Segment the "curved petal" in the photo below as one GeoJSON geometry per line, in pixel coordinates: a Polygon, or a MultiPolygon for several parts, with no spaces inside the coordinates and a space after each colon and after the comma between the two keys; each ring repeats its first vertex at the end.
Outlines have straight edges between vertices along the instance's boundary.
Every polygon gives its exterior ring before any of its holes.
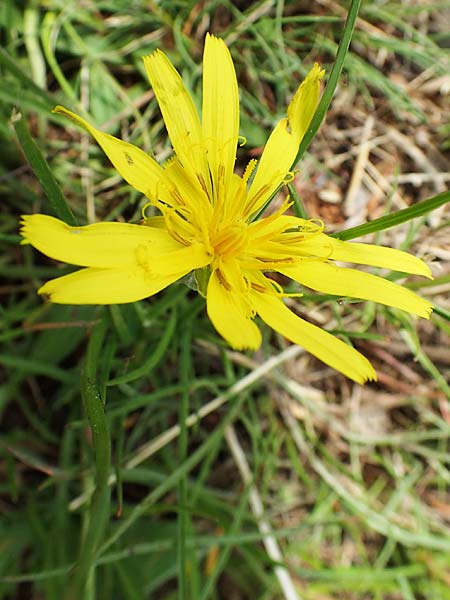
{"type": "Polygon", "coordinates": [[[376,380],[377,376],[371,364],[365,357],[352,347],[320,328],[305,321],[290,311],[284,304],[282,300],[267,293],[261,293],[254,291],[252,295],[252,304],[260,316],[269,326],[294,343],[302,347],[328,365],[337,370],[356,382],[361,384],[368,380],[376,380]]]}
{"type": "Polygon", "coordinates": [[[243,294],[230,287],[220,269],[216,268],[211,274],[207,289],[207,310],[209,318],[220,335],[235,349],[257,349],[261,343],[261,334],[259,329],[252,319],[248,301],[243,294]]]}
{"type": "Polygon", "coordinates": [[[171,275],[157,276],[151,275],[142,267],[123,267],[110,269],[88,268],[48,281],[38,290],[39,294],[46,296],[51,302],[63,304],[116,304],[134,302],[155,294],[186,274],[186,272],[171,275]]]}
{"type": "Polygon", "coordinates": [[[119,267],[136,264],[138,259],[138,254],[146,253],[149,257],[165,253],[172,252],[184,247],[170,236],[166,230],[149,226],[114,222],[104,222],[78,227],[72,227],[57,219],[48,215],[37,214],[23,216],[21,233],[24,237],[23,243],[30,243],[40,251],[53,259],[81,266],[105,268],[112,267],[119,267]]]}
{"type": "Polygon", "coordinates": [[[332,251],[330,258],[336,260],[385,268],[406,273],[421,275],[432,279],[431,271],[424,261],[409,253],[392,248],[362,243],[347,242],[333,238],[329,236],[325,236],[330,244],[332,251]]]}
{"type": "Polygon", "coordinates": [[[429,318],[433,307],[430,303],[406,288],[375,275],[349,268],[343,268],[323,262],[312,262],[305,260],[299,266],[280,269],[280,272],[310,288],[323,293],[375,301],[382,304],[398,308],[425,318],[429,318]]]}
{"type": "Polygon", "coordinates": [[[211,192],[210,179],[199,118],[191,97],[178,73],[170,61],[162,51],[158,50],[152,54],[143,58],[146,71],[156,97],[174,150],[183,167],[191,172],[205,191],[211,192]]]}
{"type": "Polygon", "coordinates": [[[106,133],[102,132],[95,128],[82,118],[69,110],[61,106],[56,106],[53,110],[54,113],[62,114],[70,119],[90,133],[101,147],[113,165],[122,177],[126,181],[137,190],[146,195],[149,199],[154,200],[158,197],[158,190],[163,174],[162,169],[155,160],[143,151],[135,146],[106,133]]]}
{"type": "Polygon", "coordinates": [[[301,140],[310,124],[319,100],[320,88],[320,81],[325,73],[316,62],[298,89],[288,108],[288,118],[280,121],[272,133],[265,147],[253,181],[249,189],[245,212],[246,218],[259,210],[282,183],[290,169],[294,167],[294,163],[301,140]]]}
{"type": "Polygon", "coordinates": [[[228,49],[222,39],[206,34],[203,62],[203,92],[202,115],[202,127],[204,143],[207,151],[207,157],[213,181],[214,201],[225,201],[224,193],[227,189],[234,169],[239,130],[239,102],[237,81],[232,59],[228,49]]]}

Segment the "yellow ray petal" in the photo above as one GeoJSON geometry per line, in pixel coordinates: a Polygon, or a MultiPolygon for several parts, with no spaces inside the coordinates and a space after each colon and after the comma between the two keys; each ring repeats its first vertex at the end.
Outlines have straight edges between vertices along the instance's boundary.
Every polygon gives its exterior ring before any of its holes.
{"type": "Polygon", "coordinates": [[[207,310],[209,318],[220,335],[235,349],[257,349],[261,343],[261,334],[259,329],[252,319],[248,301],[243,294],[231,288],[221,270],[215,268],[210,277],[207,289],[207,310]]]}
{"type": "Polygon", "coordinates": [[[323,236],[327,238],[331,246],[332,252],[330,258],[337,260],[385,268],[406,273],[421,275],[432,279],[431,271],[428,266],[422,260],[411,254],[396,249],[368,244],[348,242],[343,241],[327,236],[323,236]]]}
{"type": "Polygon", "coordinates": [[[164,166],[165,182],[165,186],[169,193],[166,200],[172,207],[177,208],[186,209],[189,214],[185,214],[189,219],[190,222],[198,222],[201,220],[209,219],[212,213],[212,207],[207,194],[200,185],[198,180],[194,179],[190,172],[185,170],[178,159],[175,157],[164,166]]]}
{"type": "Polygon", "coordinates": [[[343,268],[323,262],[312,262],[305,260],[299,266],[280,269],[280,272],[310,288],[323,293],[375,301],[382,304],[398,308],[425,318],[429,318],[433,306],[427,301],[406,288],[369,273],[348,268],[343,268]]]}
{"type": "Polygon", "coordinates": [[[325,363],[358,383],[363,383],[368,380],[376,380],[377,376],[370,362],[361,354],[353,348],[324,330],[305,321],[290,311],[284,304],[282,300],[267,293],[260,293],[255,291],[252,295],[252,303],[260,316],[269,326],[293,342],[299,345],[325,363]]]}
{"type": "Polygon", "coordinates": [[[144,63],[148,77],[154,91],[172,144],[175,152],[185,169],[189,170],[194,177],[209,194],[211,190],[210,179],[199,118],[191,97],[178,73],[170,61],[162,51],[158,50],[151,55],[144,57],[144,63]]]}
{"type": "Polygon", "coordinates": [[[155,160],[143,151],[135,146],[106,133],[102,132],[95,128],[82,118],[69,110],[61,106],[56,106],[52,112],[62,114],[70,119],[80,126],[93,136],[124,180],[137,190],[146,195],[149,199],[154,200],[158,197],[158,191],[163,173],[162,169],[155,160]]]}
{"type": "Polygon", "coordinates": [[[323,77],[325,73],[318,63],[315,63],[307,75],[304,81],[299,87],[296,93],[290,103],[288,109],[288,117],[290,126],[292,129],[301,140],[309,126],[313,117],[318,103],[320,92],[320,81],[323,77]]]}
{"type": "Polygon", "coordinates": [[[288,120],[285,118],[278,123],[269,138],[266,144],[253,181],[249,189],[243,217],[247,218],[258,211],[266,202],[282,183],[291,167],[297,153],[299,145],[299,141],[289,128],[288,120]]]}
{"type": "Polygon", "coordinates": [[[280,121],[272,133],[265,147],[253,181],[249,189],[245,213],[247,217],[257,212],[282,183],[290,169],[294,167],[293,163],[297,154],[298,148],[314,114],[318,102],[320,91],[320,81],[324,74],[317,62],[312,68],[303,82],[298,89],[288,108],[288,118],[280,121]]]}
{"type": "Polygon", "coordinates": [[[177,250],[184,247],[170,237],[167,230],[140,225],[112,222],[104,222],[78,227],[72,227],[57,219],[48,215],[37,214],[23,216],[21,233],[24,237],[23,242],[31,244],[40,251],[53,259],[81,266],[105,268],[110,267],[120,267],[137,263],[137,252],[145,252],[150,256],[177,250]]]}
{"type": "Polygon", "coordinates": [[[123,267],[108,269],[90,268],[82,269],[74,273],[48,281],[38,290],[39,294],[47,296],[51,302],[62,304],[117,304],[138,301],[154,294],[163,289],[187,273],[159,276],[149,276],[145,269],[138,267],[123,267]]]}
{"type": "Polygon", "coordinates": [[[165,274],[178,273],[182,271],[190,272],[192,270],[204,267],[210,264],[212,257],[206,250],[203,244],[197,243],[189,246],[183,247],[174,251],[154,256],[149,253],[146,258],[145,254],[140,254],[143,261],[142,265],[149,265],[152,272],[163,275],[165,274]]]}
{"type": "Polygon", "coordinates": [[[202,125],[203,137],[207,153],[207,158],[213,179],[214,199],[223,201],[224,191],[228,189],[229,182],[233,173],[239,130],[239,102],[237,81],[232,58],[223,40],[207,34],[205,41],[203,64],[203,88],[202,125]]]}

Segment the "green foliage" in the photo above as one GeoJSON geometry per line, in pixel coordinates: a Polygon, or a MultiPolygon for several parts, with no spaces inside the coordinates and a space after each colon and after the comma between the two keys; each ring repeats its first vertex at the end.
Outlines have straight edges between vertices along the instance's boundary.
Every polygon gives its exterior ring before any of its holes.
{"type": "MultiPolygon", "coordinates": [[[[143,202],[118,176],[92,141],[69,125],[64,130],[51,110],[59,102],[83,113],[95,123],[166,160],[171,151],[156,104],[145,80],[140,57],[161,46],[172,57],[200,106],[202,37],[207,29],[223,37],[231,48],[241,86],[241,130],[248,140],[237,160],[242,167],[265,140],[309,66],[318,59],[327,70],[327,84],[319,110],[298,155],[305,162],[309,145],[319,128],[344,80],[347,92],[362,99],[368,115],[381,96],[384,105],[377,112],[423,124],[427,119],[422,102],[376,64],[381,52],[418,72],[430,70],[439,78],[449,72],[448,35],[434,18],[446,3],[363,2],[356,22],[360,2],[349,2],[349,15],[338,3],[280,2],[175,2],[102,0],[94,3],[52,0],[23,3],[5,0],[0,8],[0,197],[0,277],[0,412],[4,425],[0,438],[2,520],[0,524],[0,599],[29,598],[98,600],[257,598],[263,600],[282,598],[278,568],[287,565],[300,599],[449,599],[450,530],[448,526],[448,400],[448,343],[450,310],[437,302],[430,343],[421,343],[413,322],[396,311],[305,294],[301,303],[314,315],[325,316],[326,326],[371,352],[387,372],[401,373],[401,382],[388,374],[363,402],[359,391],[267,332],[262,351],[253,358],[227,350],[205,317],[204,300],[178,284],[147,301],[107,308],[46,305],[35,293],[41,282],[69,271],[17,242],[20,213],[51,212],[71,224],[96,219],[138,221],[143,202]],[[282,554],[279,562],[266,552],[262,522],[269,523],[282,554]],[[388,352],[398,332],[405,364],[388,352]],[[264,519],[255,512],[255,491],[263,504],[264,519]],[[238,459],[240,447],[249,466],[249,479],[238,459]],[[428,35],[420,24],[430,20],[428,35]]],[[[409,223],[406,245],[420,239],[432,211],[448,202],[449,192],[436,189],[405,209],[391,209],[385,199],[385,215],[334,234],[346,240],[409,223]]],[[[435,282],[411,282],[420,293],[448,283],[448,275],[437,273],[435,282]]],[[[308,216],[301,192],[289,185],[298,215],[308,216]]]]}

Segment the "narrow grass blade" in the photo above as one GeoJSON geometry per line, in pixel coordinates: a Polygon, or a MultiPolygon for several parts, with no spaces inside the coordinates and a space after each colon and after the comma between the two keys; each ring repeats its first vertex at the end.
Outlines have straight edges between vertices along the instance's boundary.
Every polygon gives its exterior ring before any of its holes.
{"type": "Polygon", "coordinates": [[[360,8],[361,0],[352,0],[348,13],[334,63],[325,89],[311,123],[309,128],[304,136],[293,164],[293,168],[297,164],[304,154],[312,141],[325,117],[331,102],[343,68],[343,66],[352,38],[357,16],[360,8]]]}
{"type": "Polygon", "coordinates": [[[18,139],[24,153],[29,163],[46,194],[53,212],[59,218],[72,226],[77,224],[74,216],[66,201],[60,188],[45,159],[38,147],[32,138],[25,122],[21,114],[17,114],[12,118],[13,125],[18,139]]]}
{"type": "MultiPolygon", "coordinates": [[[[179,464],[183,464],[186,460],[188,455],[188,430],[186,423],[189,413],[189,408],[190,382],[192,379],[191,349],[192,345],[192,322],[188,321],[184,329],[181,340],[180,374],[183,387],[180,401],[179,414],[180,433],[178,447],[178,454],[179,464]]],[[[178,596],[181,600],[187,597],[187,587],[188,561],[186,550],[186,543],[188,528],[188,521],[187,504],[188,500],[187,487],[187,474],[182,475],[178,484],[178,494],[179,510],[177,527],[178,575],[178,596]]]]}
{"type": "Polygon", "coordinates": [[[90,508],[89,523],[88,529],[81,545],[79,558],[66,591],[65,600],[78,600],[83,597],[86,584],[92,574],[97,550],[107,523],[110,503],[110,489],[108,483],[111,459],[111,445],[109,429],[97,381],[97,367],[99,363],[107,327],[107,322],[105,318],[94,328],[87,349],[87,353],[81,379],[81,389],[84,407],[91,430],[95,457],[96,487],[90,508]]]}
{"type": "Polygon", "coordinates": [[[409,207],[384,216],[364,224],[350,228],[341,232],[332,234],[332,236],[344,241],[354,239],[372,233],[385,230],[411,220],[425,215],[450,201],[450,191],[445,191],[433,197],[409,207]]]}
{"type": "Polygon", "coordinates": [[[132,382],[143,377],[147,377],[163,358],[167,351],[170,343],[175,333],[177,322],[177,315],[176,311],[173,311],[167,323],[160,340],[153,353],[149,357],[143,365],[123,375],[110,380],[106,385],[111,386],[132,382]]]}
{"type": "Polygon", "coordinates": [[[43,101],[49,112],[50,112],[55,103],[51,96],[46,91],[41,88],[15,63],[13,58],[7,53],[5,49],[0,47],[0,65],[10,72],[25,89],[28,89],[34,93],[39,98],[43,101]]]}

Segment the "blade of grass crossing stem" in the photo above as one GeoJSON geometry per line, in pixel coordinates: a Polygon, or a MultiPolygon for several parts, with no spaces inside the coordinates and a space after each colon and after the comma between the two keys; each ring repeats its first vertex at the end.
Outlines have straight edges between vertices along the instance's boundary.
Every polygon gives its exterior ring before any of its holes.
{"type": "Polygon", "coordinates": [[[450,201],[450,191],[446,191],[439,194],[412,206],[384,216],[364,224],[350,228],[341,232],[331,234],[332,236],[344,241],[354,239],[372,233],[385,230],[401,224],[413,219],[423,216],[445,204],[450,201]]]}
{"type": "Polygon", "coordinates": [[[59,186],[44,157],[29,133],[27,126],[20,113],[13,116],[12,121],[16,134],[22,149],[29,163],[41,185],[49,201],[52,210],[57,217],[72,226],[77,225],[75,218],[65,199],[59,186]]]}
{"type": "MultiPolygon", "coordinates": [[[[183,464],[187,458],[188,438],[188,433],[186,422],[189,412],[189,385],[191,380],[192,370],[191,354],[192,332],[192,320],[187,320],[181,339],[181,359],[180,372],[181,382],[183,389],[181,396],[179,411],[179,417],[180,431],[178,447],[179,460],[179,464],[183,464]]],[[[180,600],[183,600],[188,597],[187,588],[187,578],[188,568],[186,550],[186,543],[188,528],[187,495],[187,474],[184,474],[180,479],[178,486],[178,501],[179,507],[177,535],[178,533],[178,596],[180,600]]]]}
{"type": "Polygon", "coordinates": [[[296,165],[305,153],[317,132],[322,122],[325,117],[332,99],[343,68],[343,66],[352,38],[354,29],[360,6],[362,0],[352,0],[348,13],[341,39],[326,87],[320,101],[309,128],[305,134],[300,145],[299,150],[292,166],[296,165]]]}
{"type": "Polygon", "coordinates": [[[79,600],[85,597],[84,592],[86,584],[92,577],[97,550],[109,517],[110,491],[108,484],[111,448],[110,435],[103,403],[97,382],[97,367],[100,357],[109,321],[104,317],[102,321],[94,327],[89,341],[84,365],[81,376],[81,390],[84,408],[92,433],[92,440],[95,458],[96,486],[89,510],[89,523],[87,532],[81,544],[79,557],[66,591],[65,600],[79,600]]]}

